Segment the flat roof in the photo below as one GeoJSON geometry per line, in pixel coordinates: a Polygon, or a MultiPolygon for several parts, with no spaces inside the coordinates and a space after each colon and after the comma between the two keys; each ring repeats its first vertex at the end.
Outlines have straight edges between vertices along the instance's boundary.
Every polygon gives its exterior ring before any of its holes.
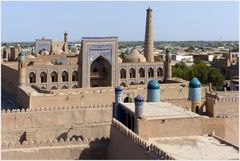
{"type": "Polygon", "coordinates": [[[166,137],[150,139],[149,142],[153,143],[154,144],[167,153],[173,157],[178,160],[212,160],[212,159],[216,160],[220,160],[239,159],[239,151],[232,146],[224,143],[222,143],[217,139],[211,136],[212,137],[206,136],[188,136],[184,137],[166,137]]]}
{"type": "MultiPolygon", "coordinates": [[[[174,118],[197,117],[201,117],[201,116],[197,114],[187,110],[183,108],[167,102],[144,102],[143,112],[143,116],[141,117],[148,119],[159,119],[174,118]]],[[[129,111],[133,113],[135,113],[135,104],[133,103],[121,103],[122,107],[129,111]]]]}

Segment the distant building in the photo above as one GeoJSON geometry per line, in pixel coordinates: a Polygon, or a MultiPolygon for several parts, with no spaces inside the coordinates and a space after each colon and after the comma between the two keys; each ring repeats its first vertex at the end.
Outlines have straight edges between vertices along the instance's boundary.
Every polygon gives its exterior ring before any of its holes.
{"type": "Polygon", "coordinates": [[[193,62],[193,60],[194,60],[192,55],[184,55],[172,54],[172,60],[177,61],[191,62],[193,62]]]}

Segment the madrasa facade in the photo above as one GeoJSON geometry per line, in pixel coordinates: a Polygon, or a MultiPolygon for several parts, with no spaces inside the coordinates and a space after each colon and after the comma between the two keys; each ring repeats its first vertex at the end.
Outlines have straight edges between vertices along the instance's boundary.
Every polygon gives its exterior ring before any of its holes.
{"type": "Polygon", "coordinates": [[[19,85],[24,86],[34,86],[39,89],[48,90],[80,88],[103,87],[113,87],[119,85],[125,87],[131,85],[146,85],[151,80],[155,80],[159,82],[165,82],[171,79],[171,52],[169,49],[167,52],[165,61],[154,61],[154,49],[153,32],[152,9],[148,8],[147,10],[146,25],[144,51],[144,55],[139,53],[138,49],[133,49],[125,58],[121,59],[118,55],[118,37],[83,37],[81,43],[81,49],[79,54],[70,54],[68,47],[68,32],[64,33],[64,42],[53,41],[50,39],[37,39],[35,45],[35,51],[37,52],[32,55],[27,55],[23,52],[19,52],[18,59],[19,85]]]}

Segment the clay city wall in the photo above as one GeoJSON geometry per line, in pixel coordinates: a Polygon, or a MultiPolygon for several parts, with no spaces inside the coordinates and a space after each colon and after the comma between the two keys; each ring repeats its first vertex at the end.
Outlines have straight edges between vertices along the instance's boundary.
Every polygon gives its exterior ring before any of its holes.
{"type": "Polygon", "coordinates": [[[16,97],[16,92],[18,84],[18,75],[19,75],[18,71],[13,68],[9,67],[12,65],[9,63],[8,62],[9,66],[6,64],[1,64],[1,74],[2,72],[1,79],[1,88],[2,88],[8,92],[11,96],[16,97]]]}
{"type": "Polygon", "coordinates": [[[64,139],[56,140],[58,139],[44,141],[44,140],[39,141],[39,140],[20,143],[21,142],[11,142],[9,143],[3,142],[1,148],[1,155],[2,159],[19,160],[36,160],[34,159],[41,160],[64,160],[71,159],[69,160],[82,159],[106,159],[107,153],[107,147],[109,142],[109,138],[102,137],[101,139],[95,139],[91,138],[89,139],[85,137],[83,138],[77,137],[79,138],[75,138],[63,140],[64,139]]]}
{"type": "Polygon", "coordinates": [[[3,110],[1,114],[1,128],[2,140],[9,141],[11,140],[16,141],[18,140],[23,141],[29,131],[33,131],[34,138],[40,140],[45,140],[50,139],[71,137],[74,135],[78,136],[95,137],[109,137],[112,114],[112,105],[99,105],[97,106],[87,106],[81,107],[77,106],[65,108],[66,107],[50,108],[44,108],[21,110],[6,110],[8,111],[3,110]]]}
{"type": "Polygon", "coordinates": [[[140,119],[139,122],[139,135],[145,139],[162,137],[187,136],[192,135],[192,136],[196,135],[200,135],[202,134],[201,129],[201,118],[199,117],[194,117],[190,118],[188,117],[186,118],[177,118],[157,119],[140,119]]]}
{"type": "Polygon", "coordinates": [[[66,93],[50,95],[38,96],[30,96],[30,100],[29,107],[33,109],[35,108],[44,107],[52,107],[66,106],[64,107],[73,106],[88,106],[96,104],[97,105],[106,104],[110,104],[114,101],[115,95],[113,89],[111,90],[97,90],[97,89],[89,91],[84,91],[82,88],[81,92],[82,91],[84,92],[76,94],[72,93],[66,93]]]}
{"type": "Polygon", "coordinates": [[[214,110],[214,116],[217,116],[225,114],[234,115],[234,114],[239,112],[239,98],[219,98],[219,99],[215,101],[214,110]]]}
{"type": "Polygon", "coordinates": [[[197,117],[193,118],[183,118],[161,119],[150,119],[146,120],[142,119],[139,122],[139,136],[140,136],[145,139],[163,137],[187,136],[201,135],[205,135],[213,133],[213,132],[218,136],[236,145],[238,145],[239,136],[238,135],[238,128],[239,130],[238,123],[238,117],[224,118],[218,118],[200,117],[197,117]]]}
{"type": "Polygon", "coordinates": [[[234,115],[239,112],[239,103],[238,92],[234,91],[229,91],[225,92],[218,92],[218,94],[212,93],[206,93],[206,107],[208,115],[213,117],[227,115],[234,115]],[[227,95],[224,95],[225,94],[227,95]]]}
{"type": "Polygon", "coordinates": [[[224,139],[233,144],[239,146],[239,118],[238,116],[236,117],[225,118],[225,137],[224,139]]]}
{"type": "MultiPolygon", "coordinates": [[[[86,106],[94,104],[110,104],[115,100],[114,87],[109,87],[105,88],[101,87],[102,88],[90,88],[86,89],[82,88],[74,89],[58,90],[54,91],[54,94],[48,95],[31,95],[29,99],[29,104],[30,108],[45,107],[49,106],[53,107],[64,106],[75,106],[77,105],[82,106],[86,106]],[[50,103],[54,101],[54,104],[50,103]]],[[[189,105],[190,103],[185,100],[188,98],[188,86],[183,87],[178,83],[172,83],[170,88],[167,84],[161,85],[161,100],[167,101],[173,99],[175,103],[181,106],[190,108],[189,105]]],[[[147,96],[147,91],[146,86],[137,86],[139,87],[133,86],[135,87],[130,87],[124,88],[122,96],[122,103],[126,97],[130,97],[133,101],[137,95],[142,95],[146,100],[147,96]]],[[[203,97],[206,94],[202,93],[203,97]]],[[[202,87],[205,88],[207,87],[202,87]]]]}
{"type": "Polygon", "coordinates": [[[120,122],[115,119],[114,118],[112,124],[111,129],[110,140],[108,148],[108,159],[145,159],[143,160],[152,159],[158,159],[167,160],[171,159],[173,160],[174,158],[156,146],[152,144],[150,144],[145,140],[130,130],[120,122]]]}

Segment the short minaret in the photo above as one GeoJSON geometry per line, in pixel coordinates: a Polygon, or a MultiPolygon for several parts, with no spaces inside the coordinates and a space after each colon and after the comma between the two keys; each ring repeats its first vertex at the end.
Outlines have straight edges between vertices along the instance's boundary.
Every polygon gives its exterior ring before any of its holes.
{"type": "Polygon", "coordinates": [[[135,114],[136,118],[140,118],[141,120],[143,112],[144,98],[142,96],[138,95],[137,98],[136,96],[134,100],[135,104],[135,114]]]}
{"type": "Polygon", "coordinates": [[[135,115],[134,128],[134,132],[137,134],[139,134],[139,123],[140,119],[142,119],[143,114],[144,102],[144,98],[142,96],[138,95],[137,98],[136,96],[134,100],[135,104],[135,115]]]}
{"type": "Polygon", "coordinates": [[[152,81],[149,81],[147,88],[147,102],[160,102],[160,86],[158,82],[154,80],[150,80],[152,81]]]}
{"type": "Polygon", "coordinates": [[[201,108],[201,84],[199,80],[195,77],[189,82],[189,99],[191,102],[191,110],[192,112],[201,113],[203,112],[201,108]]]}
{"type": "Polygon", "coordinates": [[[172,68],[171,64],[172,54],[172,50],[169,48],[166,49],[165,65],[165,73],[164,71],[165,75],[165,82],[168,80],[172,79],[172,68]]]}
{"type": "Polygon", "coordinates": [[[68,53],[68,34],[65,30],[64,37],[64,42],[63,51],[66,53],[68,53]]]}
{"type": "Polygon", "coordinates": [[[146,23],[145,36],[144,53],[145,59],[146,57],[147,62],[154,62],[154,49],[153,34],[153,30],[152,13],[152,9],[150,8],[148,8],[147,11],[146,23]]]}
{"type": "Polygon", "coordinates": [[[115,99],[114,110],[113,117],[118,120],[120,119],[119,116],[119,112],[118,108],[119,104],[121,101],[121,97],[123,89],[121,86],[119,86],[115,88],[115,99]]]}
{"type": "Polygon", "coordinates": [[[26,85],[26,72],[25,61],[25,57],[26,57],[25,53],[21,50],[19,54],[18,55],[18,64],[19,80],[19,86],[22,86],[26,85]]]}

